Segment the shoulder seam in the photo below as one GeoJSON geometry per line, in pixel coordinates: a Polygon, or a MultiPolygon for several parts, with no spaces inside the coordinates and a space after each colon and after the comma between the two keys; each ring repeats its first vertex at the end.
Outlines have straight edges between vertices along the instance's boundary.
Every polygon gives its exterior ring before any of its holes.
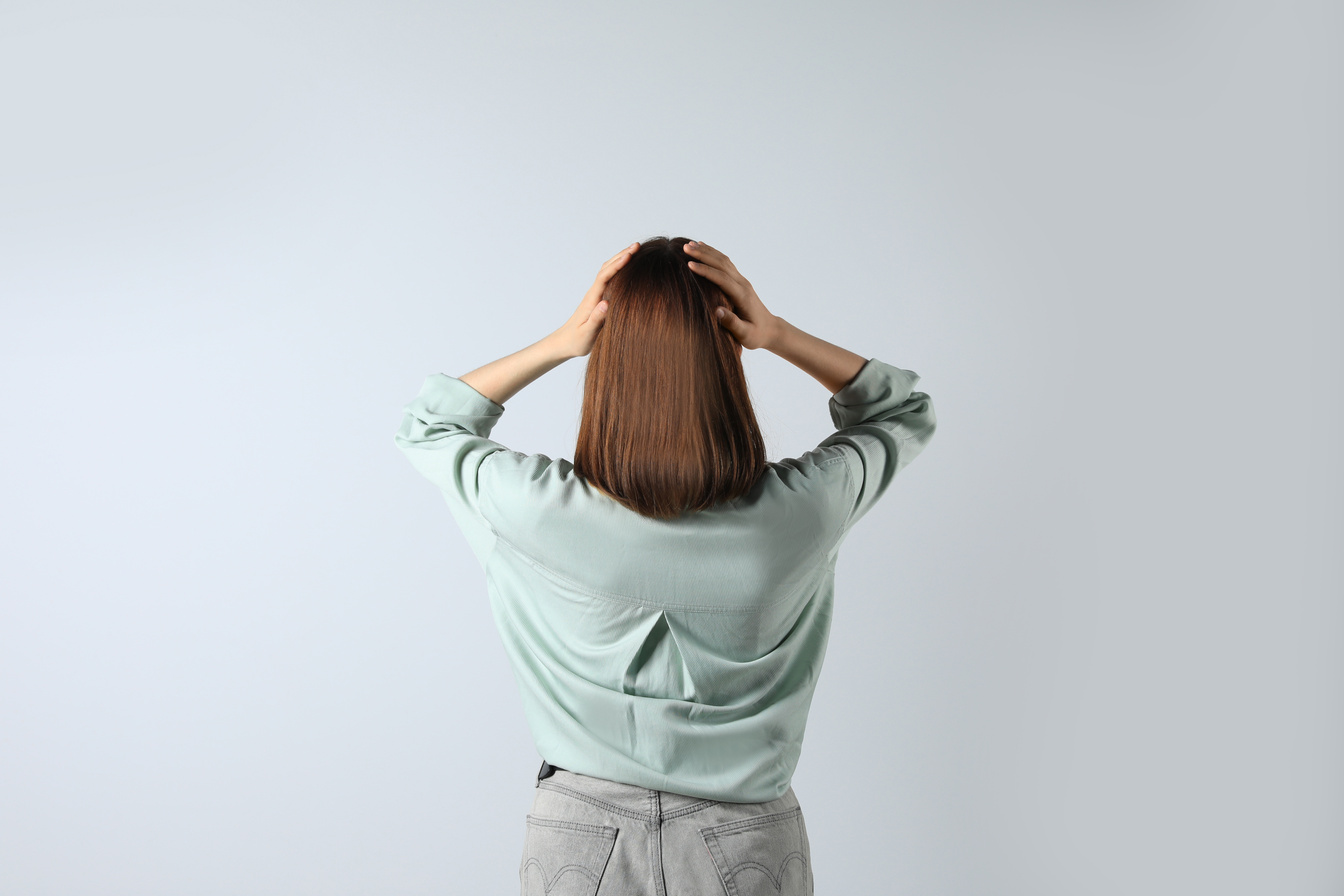
{"type": "Polygon", "coordinates": [[[833,549],[845,530],[849,522],[860,491],[860,485],[854,475],[854,471],[848,456],[848,450],[841,444],[841,453],[837,459],[845,462],[846,480],[848,486],[846,505],[839,524],[833,532],[828,542],[828,551],[833,549]]]}

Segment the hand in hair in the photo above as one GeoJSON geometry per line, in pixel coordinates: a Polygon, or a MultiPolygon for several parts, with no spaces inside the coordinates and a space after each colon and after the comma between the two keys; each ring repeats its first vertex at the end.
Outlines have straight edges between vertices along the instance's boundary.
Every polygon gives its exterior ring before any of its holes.
{"type": "Polygon", "coordinates": [[[602,300],[607,283],[641,245],[637,242],[623,249],[603,264],[594,282],[569,320],[551,336],[557,340],[565,347],[565,353],[570,357],[586,356],[591,350],[596,336],[606,316],[608,304],[602,300]]]}
{"type": "Polygon", "coordinates": [[[688,262],[691,270],[716,284],[731,303],[731,307],[723,307],[717,312],[720,324],[727,328],[741,345],[749,349],[770,348],[779,331],[779,320],[768,311],[750,283],[736,268],[726,255],[702,242],[687,242],[683,248],[694,259],[688,262]]]}

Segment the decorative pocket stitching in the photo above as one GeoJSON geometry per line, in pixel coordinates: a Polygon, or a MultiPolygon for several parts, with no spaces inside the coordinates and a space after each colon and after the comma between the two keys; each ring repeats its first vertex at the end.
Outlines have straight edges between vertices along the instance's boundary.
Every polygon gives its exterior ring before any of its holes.
{"type": "MultiPolygon", "coordinates": [[[[586,839],[591,848],[586,853],[587,864],[571,861],[558,867],[547,879],[548,870],[543,862],[532,853],[532,838],[530,832],[526,842],[523,861],[519,869],[520,882],[525,885],[529,867],[535,864],[540,874],[545,892],[551,892],[562,875],[568,872],[578,872],[590,882],[586,890],[587,896],[595,894],[613,850],[618,828],[549,818],[528,814],[525,821],[530,828],[549,828],[574,833],[586,839]]],[[[572,852],[562,858],[567,859],[575,856],[572,852]]]]}
{"type": "Polygon", "coordinates": [[[800,818],[802,810],[800,805],[783,812],[743,819],[701,829],[701,836],[712,857],[728,896],[738,896],[739,890],[737,879],[740,871],[752,869],[767,877],[774,892],[781,892],[785,870],[791,861],[797,857],[805,878],[809,874],[806,844],[800,824],[795,826],[799,843],[804,849],[790,849],[778,862],[777,867],[773,868],[751,858],[743,858],[739,852],[731,861],[720,838],[777,823],[800,818]]]}

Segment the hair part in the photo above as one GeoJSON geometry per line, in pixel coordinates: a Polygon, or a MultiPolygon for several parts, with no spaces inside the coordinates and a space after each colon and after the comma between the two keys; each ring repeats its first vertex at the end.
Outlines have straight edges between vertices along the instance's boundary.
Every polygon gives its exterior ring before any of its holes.
{"type": "Polygon", "coordinates": [[[606,285],[607,314],[587,358],[581,419],[573,464],[576,473],[634,511],[649,517],[669,519],[744,496],[755,484],[766,466],[765,445],[752,405],[736,338],[714,318],[714,308],[729,304],[716,284],[690,270],[683,247],[688,238],[659,236],[644,242],[606,285]]]}

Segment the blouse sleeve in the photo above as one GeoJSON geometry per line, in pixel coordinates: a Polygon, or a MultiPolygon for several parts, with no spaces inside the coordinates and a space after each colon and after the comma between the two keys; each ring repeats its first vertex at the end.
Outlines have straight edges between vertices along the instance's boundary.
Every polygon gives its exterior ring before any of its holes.
{"type": "Polygon", "coordinates": [[[480,508],[480,474],[483,465],[493,454],[510,450],[487,437],[505,409],[458,378],[438,372],[426,378],[416,398],[403,407],[403,418],[393,440],[419,472],[439,487],[450,509],[479,560],[484,563],[495,541],[494,531],[482,516],[480,508]]]}
{"type": "Polygon", "coordinates": [[[842,531],[846,531],[882,497],[896,474],[922,452],[936,429],[936,420],[931,398],[925,393],[912,390],[920,378],[916,373],[870,358],[852,380],[829,398],[829,411],[837,431],[820,443],[819,448],[841,447],[849,474],[852,500],[842,531]]]}

